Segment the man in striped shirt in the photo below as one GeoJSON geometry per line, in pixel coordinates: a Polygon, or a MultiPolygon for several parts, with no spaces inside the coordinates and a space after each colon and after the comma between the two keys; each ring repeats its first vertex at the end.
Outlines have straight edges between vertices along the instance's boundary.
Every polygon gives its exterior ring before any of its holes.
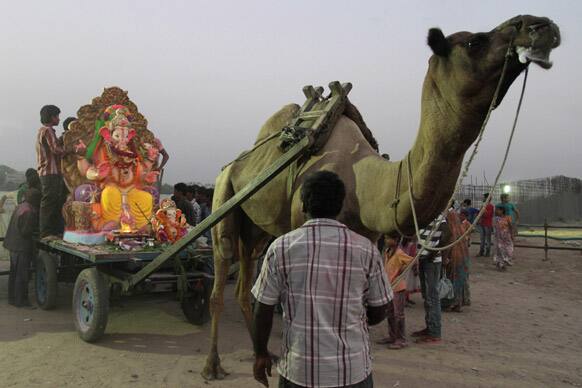
{"type": "Polygon", "coordinates": [[[320,171],[305,179],[301,193],[303,208],[308,220],[303,226],[275,240],[268,250],[259,276],[252,291],[257,300],[253,330],[255,354],[254,377],[268,387],[267,373],[270,377],[271,361],[267,348],[271,329],[274,306],[281,302],[283,309],[283,338],[280,362],[278,368],[280,376],[279,387],[291,388],[308,387],[373,387],[368,325],[376,325],[385,318],[387,306],[392,298],[392,292],[383,267],[383,259],[374,244],[366,238],[350,230],[336,219],[341,210],[345,194],[344,184],[334,172],[320,171]]]}
{"type": "MultiPolygon", "coordinates": [[[[424,302],[426,328],[422,330],[412,333],[412,337],[418,337],[416,344],[441,343],[441,306],[439,294],[439,285],[443,261],[448,261],[448,250],[440,251],[435,251],[424,249],[419,243],[418,248],[419,252],[419,276],[421,284],[421,289],[424,302]]],[[[424,245],[433,248],[440,248],[447,245],[450,239],[450,232],[444,214],[440,214],[436,219],[431,222],[428,226],[420,230],[419,239],[424,245]]]]}
{"type": "Polygon", "coordinates": [[[47,105],[42,107],[40,113],[42,126],[38,131],[36,142],[37,164],[37,170],[40,177],[42,191],[42,195],[40,209],[40,237],[53,236],[61,236],[64,230],[64,223],[62,215],[62,207],[65,201],[66,191],[61,173],[61,159],[64,154],[63,148],[57,137],[53,127],[59,124],[60,120],[59,116],[60,112],[59,108],[53,105],[47,105]]]}

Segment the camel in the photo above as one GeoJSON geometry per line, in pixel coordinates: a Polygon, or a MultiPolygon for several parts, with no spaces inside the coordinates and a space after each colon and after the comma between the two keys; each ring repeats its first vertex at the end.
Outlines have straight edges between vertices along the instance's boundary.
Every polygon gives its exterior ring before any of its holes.
{"type": "MultiPolygon", "coordinates": [[[[223,306],[223,294],[229,266],[235,260],[241,261],[236,296],[249,330],[252,318],[250,291],[254,277],[254,261],[271,239],[299,227],[305,220],[299,195],[302,181],[309,173],[319,170],[332,170],[345,182],[347,194],[338,220],[362,235],[376,242],[380,235],[398,230],[410,234],[414,233],[410,201],[408,195],[407,162],[412,170],[412,188],[419,224],[426,225],[445,207],[454,190],[465,153],[477,137],[494,95],[505,61],[506,53],[511,53],[495,106],[499,105],[514,80],[532,61],[545,69],[551,67],[549,52],[560,44],[559,28],[549,18],[520,15],[505,22],[487,33],[458,32],[447,37],[437,28],[430,29],[427,40],[432,52],[422,91],[420,124],[416,140],[406,159],[392,163],[379,155],[354,121],[344,115],[336,123],[325,145],[299,165],[290,178],[290,168],[272,180],[237,210],[214,227],[212,232],[215,267],[215,281],[210,301],[212,318],[210,351],[202,374],[205,379],[221,379],[227,374],[221,366],[218,351],[218,325],[223,306]],[[396,198],[400,199],[396,207],[391,206],[396,198]]],[[[216,180],[213,208],[219,207],[240,190],[253,178],[282,155],[276,140],[271,140],[244,157],[225,167],[216,180]]],[[[290,104],[275,113],[262,127],[256,140],[257,144],[283,128],[299,110],[299,105],[290,104]]]]}

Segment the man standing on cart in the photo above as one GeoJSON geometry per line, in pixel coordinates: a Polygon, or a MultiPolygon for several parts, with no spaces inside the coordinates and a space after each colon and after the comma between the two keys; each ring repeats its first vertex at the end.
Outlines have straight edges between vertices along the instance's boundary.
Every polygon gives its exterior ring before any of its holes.
{"type": "Polygon", "coordinates": [[[63,179],[61,172],[61,159],[64,154],[64,150],[57,137],[54,127],[59,124],[60,120],[59,116],[60,112],[59,108],[53,105],[47,105],[42,107],[40,114],[42,126],[38,131],[36,142],[37,164],[37,170],[40,177],[42,192],[40,208],[40,237],[53,236],[62,236],[64,229],[64,221],[62,215],[62,208],[65,201],[66,192],[63,179]]]}

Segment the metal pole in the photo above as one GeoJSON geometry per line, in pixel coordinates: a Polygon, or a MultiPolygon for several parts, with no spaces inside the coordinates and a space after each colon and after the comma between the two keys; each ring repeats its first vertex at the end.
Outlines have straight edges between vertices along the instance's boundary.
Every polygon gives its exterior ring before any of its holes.
{"type": "Polygon", "coordinates": [[[547,217],[544,222],[544,261],[547,261],[548,259],[548,228],[547,217]]]}

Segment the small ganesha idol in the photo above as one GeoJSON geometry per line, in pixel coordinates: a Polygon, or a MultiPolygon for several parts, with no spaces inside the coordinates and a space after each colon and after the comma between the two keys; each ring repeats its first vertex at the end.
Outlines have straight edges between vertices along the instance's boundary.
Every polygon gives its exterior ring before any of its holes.
{"type": "Polygon", "coordinates": [[[152,221],[153,228],[157,240],[161,242],[167,242],[172,243],[178,240],[187,233],[187,223],[185,218],[180,209],[177,209],[176,204],[170,199],[165,199],[161,201],[160,208],[156,213],[152,221]]]}

